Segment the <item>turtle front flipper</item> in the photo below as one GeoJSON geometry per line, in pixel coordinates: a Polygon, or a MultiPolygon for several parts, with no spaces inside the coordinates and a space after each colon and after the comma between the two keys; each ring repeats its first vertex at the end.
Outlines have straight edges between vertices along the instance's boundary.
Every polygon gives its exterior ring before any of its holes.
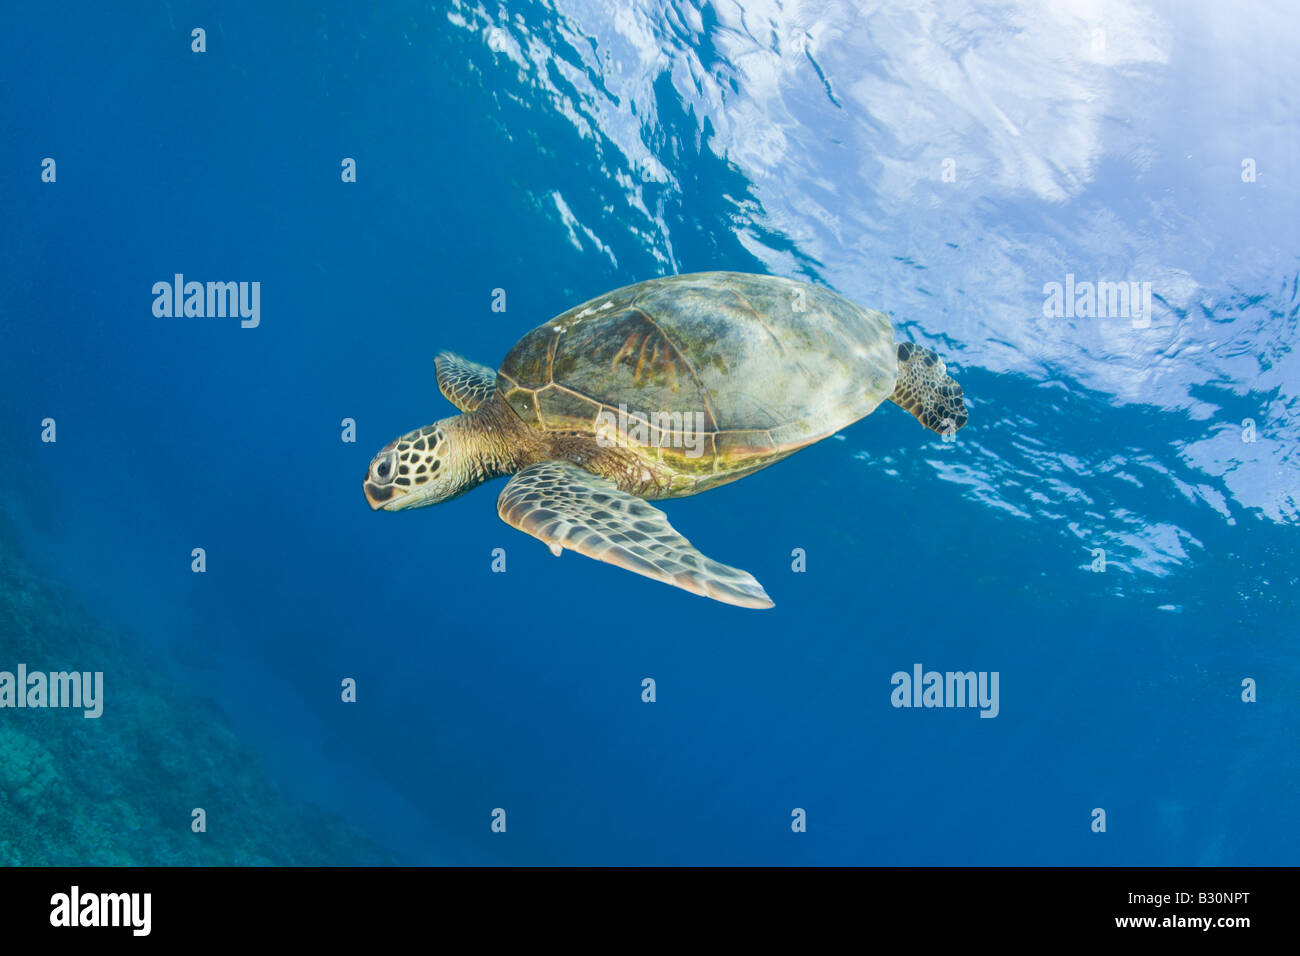
{"type": "Polygon", "coordinates": [[[462,412],[471,412],[490,398],[496,389],[496,372],[482,365],[470,361],[454,353],[443,351],[434,358],[438,385],[443,395],[462,412]]]}
{"type": "Polygon", "coordinates": [[[672,528],[663,512],[637,497],[622,491],[612,482],[565,461],[549,460],[525,468],[512,477],[498,499],[498,513],[505,522],[545,542],[557,557],[564,548],[725,603],[749,608],[768,608],[774,604],[751,574],[708,559],[672,528]]]}
{"type": "Polygon", "coordinates": [[[934,351],[912,343],[899,343],[897,351],[898,369],[896,387],[889,399],[912,414],[926,427],[941,434],[960,429],[967,423],[968,417],[961,386],[947,374],[943,360],[934,351]]]}

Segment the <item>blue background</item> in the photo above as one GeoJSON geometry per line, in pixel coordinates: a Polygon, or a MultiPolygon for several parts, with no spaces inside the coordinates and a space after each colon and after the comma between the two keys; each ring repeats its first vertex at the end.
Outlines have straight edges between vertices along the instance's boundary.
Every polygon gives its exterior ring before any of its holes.
{"type": "Polygon", "coordinates": [[[1009,6],[867,14],[834,2],[811,11],[655,4],[512,3],[493,14],[454,4],[173,4],[7,8],[0,22],[5,134],[0,139],[0,409],[6,554],[50,588],[50,609],[27,630],[0,619],[0,670],[65,659],[69,634],[120,627],[130,638],[81,647],[69,666],[106,672],[105,716],[0,711],[0,735],[24,729],[84,802],[118,778],[124,806],[150,807],[133,828],[94,836],[43,817],[9,815],[0,838],[34,847],[20,861],[668,864],[1296,864],[1297,597],[1297,80],[1295,32],[1282,7],[1252,4],[1221,24],[1213,6],[1116,6],[1103,23],[1009,6]],[[732,609],[568,553],[560,560],[495,517],[496,483],[435,509],[373,515],[359,487],[371,455],[396,435],[453,413],[434,384],[432,356],[444,347],[494,366],[523,332],[584,299],[653,275],[711,269],[771,272],[830,284],[944,354],[970,400],[971,424],[949,445],[891,405],[764,473],[664,509],[702,552],[753,572],[777,603],[769,612],[732,609]],[[142,735],[168,735],[197,767],[211,743],[195,726],[229,725],[271,816],[319,806],[368,848],[310,833],[250,838],[212,809],[207,835],[189,833],[191,806],[219,806],[235,777],[160,777],[104,755],[133,747],[123,721],[149,673],[174,702],[142,735]],[[1154,283],[1151,330],[1116,319],[1043,317],[1043,285],[1066,276],[1154,283]],[[892,709],[890,675],[925,668],[1000,672],[1002,712],[892,709]],[[152,316],[152,285],[179,272],[196,281],[261,281],[261,322],[152,316]],[[342,678],[356,678],[359,702],[340,703],[342,678]],[[358,182],[340,182],[342,158],[356,158],[358,182]],[[207,53],[190,52],[194,26],[207,29],[207,53]],[[193,547],[206,548],[207,573],[190,572],[193,547]],[[1242,679],[1258,681],[1259,702],[1242,703],[1242,679]],[[57,183],[41,182],[42,158],[57,160],[57,183]],[[490,573],[496,547],[507,549],[508,573],[490,573]],[[794,807],[808,811],[807,833],[790,831],[794,807]],[[642,678],[657,681],[657,703],[640,701],[642,678]],[[806,549],[807,573],[791,573],[792,549],[806,549]],[[507,833],[490,832],[495,807],[508,811],[507,833]],[[1106,573],[1089,571],[1095,547],[1107,549],[1106,573]],[[40,442],[45,417],[57,420],[57,443],[40,442]]]}

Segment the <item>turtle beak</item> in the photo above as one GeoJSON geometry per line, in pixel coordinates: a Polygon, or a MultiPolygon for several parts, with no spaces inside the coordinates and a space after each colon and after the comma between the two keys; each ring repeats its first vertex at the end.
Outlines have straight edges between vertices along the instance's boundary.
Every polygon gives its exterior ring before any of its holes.
{"type": "Polygon", "coordinates": [[[394,485],[378,485],[368,479],[363,484],[363,491],[372,510],[382,510],[393,497],[397,489],[394,485]]]}
{"type": "Polygon", "coordinates": [[[397,458],[394,448],[397,443],[390,443],[370,463],[363,484],[363,491],[372,510],[382,510],[398,495],[399,488],[391,481],[396,476],[397,458]]]}

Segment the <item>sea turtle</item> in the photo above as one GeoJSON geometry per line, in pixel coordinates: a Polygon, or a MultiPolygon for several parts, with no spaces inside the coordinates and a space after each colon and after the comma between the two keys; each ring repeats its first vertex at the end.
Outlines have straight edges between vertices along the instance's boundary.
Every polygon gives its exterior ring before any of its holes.
{"type": "Polygon", "coordinates": [[[751,574],[713,561],[694,548],[648,500],[688,496],[751,474],[865,417],[887,398],[939,433],[955,431],[968,421],[962,390],[933,351],[910,342],[896,343],[890,319],[822,287],[777,277],[729,272],[710,272],[651,279],[598,296],[533,329],[514,346],[496,371],[445,351],[435,358],[438,387],[461,412],[391,441],[372,459],[363,485],[371,509],[393,511],[445,502],[496,476],[512,475],[496,502],[501,519],[546,543],[557,557],[565,548],[729,604],[762,609],[773,603],[751,574]]]}

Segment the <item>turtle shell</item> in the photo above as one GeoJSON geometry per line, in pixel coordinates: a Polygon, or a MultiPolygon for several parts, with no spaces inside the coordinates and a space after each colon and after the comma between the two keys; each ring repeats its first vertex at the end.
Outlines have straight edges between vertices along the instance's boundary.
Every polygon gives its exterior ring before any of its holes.
{"type": "Polygon", "coordinates": [[[567,311],[525,335],[508,354],[498,370],[498,385],[506,402],[525,422],[543,431],[600,435],[610,428],[697,482],[711,476],[723,481],[775,461],[866,416],[893,392],[898,369],[892,324],[881,312],[865,309],[826,288],[777,277],[725,272],[709,272],[656,278],[606,293],[567,311]]]}

